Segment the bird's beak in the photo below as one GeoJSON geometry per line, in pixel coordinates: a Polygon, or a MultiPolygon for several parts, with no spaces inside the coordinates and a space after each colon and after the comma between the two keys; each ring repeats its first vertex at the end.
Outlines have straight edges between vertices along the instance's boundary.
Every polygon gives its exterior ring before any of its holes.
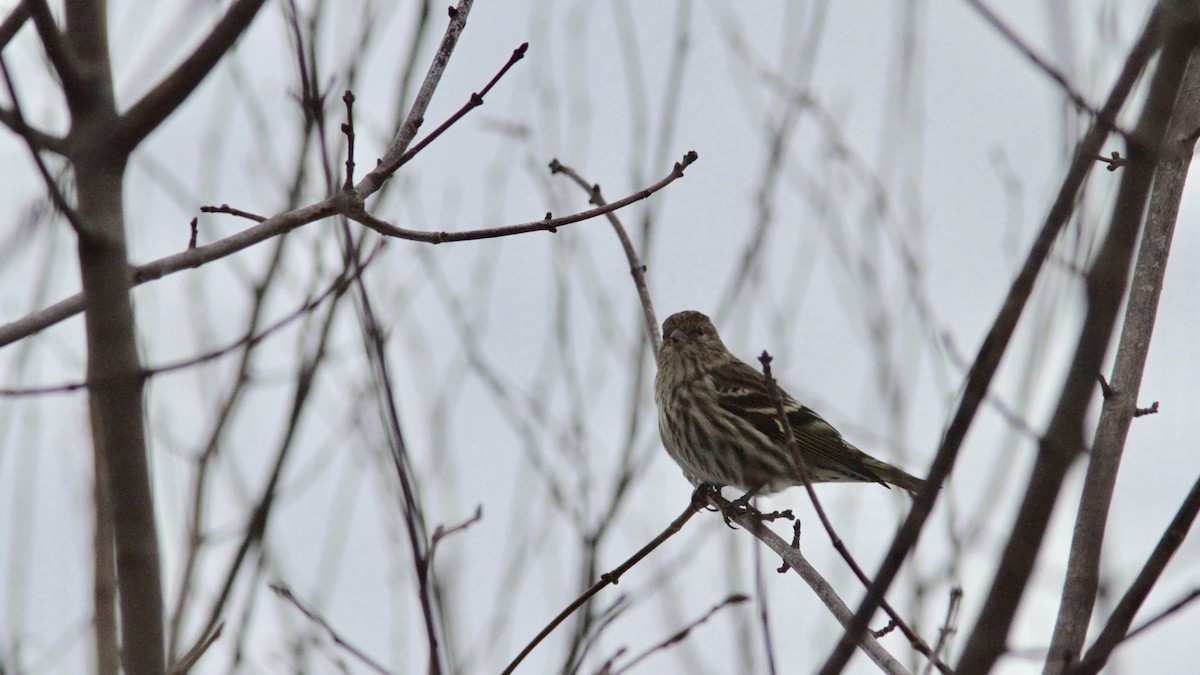
{"type": "Polygon", "coordinates": [[[685,332],[678,328],[671,332],[671,333],[667,338],[673,342],[681,342],[685,340],[686,336],[685,332]]]}

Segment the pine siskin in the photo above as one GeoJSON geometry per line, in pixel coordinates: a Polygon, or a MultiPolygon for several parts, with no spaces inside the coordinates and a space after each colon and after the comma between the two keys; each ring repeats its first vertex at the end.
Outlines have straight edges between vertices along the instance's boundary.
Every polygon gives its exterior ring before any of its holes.
{"type": "MultiPolygon", "coordinates": [[[[663,325],[664,344],[659,352],[655,391],[661,437],[666,449],[692,483],[734,487],[767,495],[804,482],[796,459],[788,447],[786,433],[778,417],[775,401],[761,372],[736,358],[725,346],[709,318],[698,311],[683,311],[668,317],[663,325]]],[[[913,493],[920,489],[924,481],[864,453],[843,439],[839,432],[816,413],[780,390],[783,405],[811,482],[854,481],[896,485],[913,493]]]]}

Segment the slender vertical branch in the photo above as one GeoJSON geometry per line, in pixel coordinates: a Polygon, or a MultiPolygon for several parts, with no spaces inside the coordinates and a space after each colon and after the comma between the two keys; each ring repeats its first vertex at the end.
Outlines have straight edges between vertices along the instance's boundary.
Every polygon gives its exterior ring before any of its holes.
{"type": "Polygon", "coordinates": [[[1194,484],[1144,566],[1118,603],[1095,642],[1078,664],[1068,672],[1072,675],[1090,675],[1099,672],[1107,662],[1112,652],[1128,635],[1129,628],[1139,609],[1172,557],[1182,544],[1191,526],[1200,512],[1200,478],[1194,484]]]}
{"type": "Polygon", "coordinates": [[[1193,132],[1200,127],[1200,67],[1194,52],[1183,85],[1183,91],[1167,132],[1167,146],[1154,181],[1146,228],[1139,251],[1109,389],[1106,393],[1077,514],[1058,618],[1043,675],[1055,675],[1076,660],[1081,652],[1091,617],[1099,582],[1100,553],[1117,473],[1127,435],[1137,410],[1137,399],[1152,337],[1172,239],[1183,190],[1196,140],[1193,132]]]}
{"type": "Polygon", "coordinates": [[[1171,3],[1165,22],[1165,41],[1136,130],[1129,140],[1129,164],[1121,182],[1108,235],[1087,276],[1087,310],[1075,354],[1054,413],[1040,447],[1022,503],[979,618],[966,643],[957,671],[962,675],[989,672],[1005,649],[1011,624],[1032,573],[1066,471],[1084,449],[1083,423],[1096,386],[1096,376],[1102,363],[1128,281],[1130,265],[1150,187],[1161,153],[1163,136],[1181,85],[1184,71],[1197,37],[1195,20],[1181,3],[1171,3]]]}
{"type": "Polygon", "coordinates": [[[968,372],[961,402],[947,429],[926,479],[927,487],[916,496],[912,509],[896,536],[852,622],[821,670],[822,675],[834,675],[841,672],[852,655],[857,643],[918,537],[933,508],[941,487],[953,468],[967,433],[987,393],[1054,242],[1074,211],[1077,196],[1105,140],[1113,129],[1110,122],[1123,106],[1143,70],[1157,49],[1157,20],[1153,15],[1132,50],[1106,101],[1101,114],[1077,146],[1074,160],[1037,237],[1030,250],[968,372]]]}

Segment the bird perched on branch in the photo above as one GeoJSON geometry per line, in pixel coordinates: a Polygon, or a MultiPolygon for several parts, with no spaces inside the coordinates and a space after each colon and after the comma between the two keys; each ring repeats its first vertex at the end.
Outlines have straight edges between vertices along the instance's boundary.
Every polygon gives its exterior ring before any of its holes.
{"type": "Polygon", "coordinates": [[[895,485],[915,494],[925,482],[892,465],[869,456],[845,440],[837,430],[815,412],[797,401],[772,382],[768,384],[763,373],[738,359],[725,346],[710,319],[698,311],[682,311],[667,318],[663,325],[663,344],[657,356],[658,368],[655,386],[660,432],[665,448],[692,483],[736,487],[750,494],[770,494],[804,482],[799,462],[801,458],[812,482],[852,481],[895,485]],[[778,413],[776,401],[780,400],[800,454],[789,449],[788,435],[778,413]]]}

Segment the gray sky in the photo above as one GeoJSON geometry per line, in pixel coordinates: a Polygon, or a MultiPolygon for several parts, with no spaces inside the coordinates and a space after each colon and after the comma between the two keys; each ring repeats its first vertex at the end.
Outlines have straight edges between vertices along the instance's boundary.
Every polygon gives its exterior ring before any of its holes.
{"type": "MultiPolygon", "coordinates": [[[[548,3],[479,1],[426,118],[426,132],[464,103],[523,41],[530,51],[471,115],[422,153],[371,206],[379,217],[412,230],[459,230],[528,221],[588,208],[581,190],[545,169],[552,157],[576,168],[613,200],[658,181],[688,149],[701,155],[682,180],[620,214],[640,247],[645,216],[655,228],[643,257],[659,321],[680,308],[712,313],[729,347],[746,361],[768,348],[784,385],[871,453],[921,474],[932,458],[965,372],[1054,196],[1082,124],[1055,85],[964,3],[548,3]],[[731,303],[743,253],[763,220],[763,201],[770,205],[761,255],[731,303]],[[682,8],[687,24],[683,67],[674,69],[682,8]],[[776,138],[784,139],[778,165],[766,160],[776,138]]],[[[388,341],[403,420],[431,524],[461,522],[482,504],[484,520],[441,544],[435,569],[446,585],[448,640],[463,672],[497,672],[579,589],[576,531],[601,513],[630,424],[629,391],[644,388],[632,445],[641,469],[599,555],[601,571],[617,566],[686,506],[690,487],[657,444],[649,369],[633,381],[640,315],[622,251],[606,222],[594,220],[547,233],[439,246],[392,240],[366,274],[388,341]]],[[[358,646],[400,673],[421,666],[425,648],[376,406],[366,395],[361,339],[348,306],[330,344],[338,364],[323,373],[272,523],[263,570],[242,576],[229,619],[256,603],[245,672],[288,672],[290,640],[313,631],[298,613],[265,590],[267,582],[284,581],[358,646]]],[[[199,212],[199,205],[224,203],[263,215],[282,210],[297,144],[296,74],[280,9],[272,4],[196,95],[134,156],[126,196],[132,262],[148,262],[185,248],[190,218],[200,215],[201,244],[237,232],[246,222],[199,212]]],[[[90,455],[82,394],[0,401],[0,662],[38,672],[77,672],[89,659],[90,455]]],[[[1105,617],[1157,540],[1200,470],[1190,416],[1197,406],[1196,295],[1200,288],[1195,190],[1185,196],[1141,400],[1161,402],[1162,413],[1134,421],[1104,550],[1105,617]]],[[[931,526],[892,596],[932,641],[952,580],[965,588],[960,631],[974,625],[1037,446],[992,405],[978,419],[931,526]]],[[[626,593],[628,607],[604,633],[582,670],[592,672],[621,647],[638,654],[736,591],[754,594],[755,541],[706,513],[596,600],[604,608],[626,593]]],[[[995,398],[1040,432],[1056,399],[1083,307],[1079,274],[1103,233],[1121,174],[1095,170],[1079,216],[1062,239],[995,387],[995,398]]],[[[253,394],[235,420],[210,497],[211,554],[202,559],[202,594],[220,581],[284,427],[292,365],[304,343],[294,325],[265,343],[253,394]]],[[[319,45],[335,163],[343,158],[341,94],[365,24],[375,31],[355,84],[359,168],[371,166],[390,138],[413,7],[383,3],[364,24],[362,1],[325,9],[319,45]]],[[[145,362],[167,363],[236,340],[271,247],[264,246],[142,287],[135,294],[145,362]]],[[[202,368],[154,378],[147,398],[169,602],[174,602],[196,454],[237,362],[232,355],[202,368]]],[[[0,235],[0,322],[77,292],[73,234],[56,220],[18,234],[43,191],[22,144],[0,133],[0,200],[9,205],[0,235]]],[[[1005,21],[1092,103],[1102,102],[1150,3],[1000,3],[1005,21]]],[[[126,104],[171,68],[214,20],[206,3],[113,3],[111,25],[119,89],[126,104]]],[[[775,575],[763,559],[780,673],[812,672],[841,631],[798,579],[775,575]]],[[[683,643],[643,664],[643,672],[724,672],[763,667],[754,606],[726,608],[683,643]]],[[[1070,477],[1009,643],[1017,650],[1044,650],[1053,626],[1083,464],[1070,477]]],[[[910,500],[876,486],[820,487],[838,529],[867,571],[873,572],[910,500]]],[[[81,380],[86,355],[78,316],[0,353],[3,387],[81,380]]],[[[284,255],[287,282],[266,305],[279,318],[330,281],[340,265],[334,222],[320,222],[295,235],[284,255]]],[[[1196,668],[1194,607],[1119,650],[1113,672],[1183,672],[1196,668]]],[[[60,131],[66,120],[28,28],[4,52],[31,118],[60,131]]],[[[796,510],[804,523],[803,551],[854,607],[861,592],[828,542],[801,490],[789,490],[765,503],[796,510]]],[[[1143,620],[1200,585],[1200,546],[1188,539],[1145,606],[1143,620]]],[[[519,672],[543,672],[560,664],[567,630],[559,629],[519,672]]],[[[224,672],[236,644],[225,639],[196,672],[224,672]]],[[[1041,672],[1039,659],[1008,656],[997,673],[1041,672]]],[[[314,153],[301,204],[325,196],[314,153]]],[[[444,24],[440,5],[420,59],[427,63],[444,24]]],[[[903,639],[891,634],[882,643],[909,663],[903,639]]],[[[874,671],[860,655],[849,671],[874,671]]],[[[202,610],[184,623],[198,631],[202,610]]]]}

